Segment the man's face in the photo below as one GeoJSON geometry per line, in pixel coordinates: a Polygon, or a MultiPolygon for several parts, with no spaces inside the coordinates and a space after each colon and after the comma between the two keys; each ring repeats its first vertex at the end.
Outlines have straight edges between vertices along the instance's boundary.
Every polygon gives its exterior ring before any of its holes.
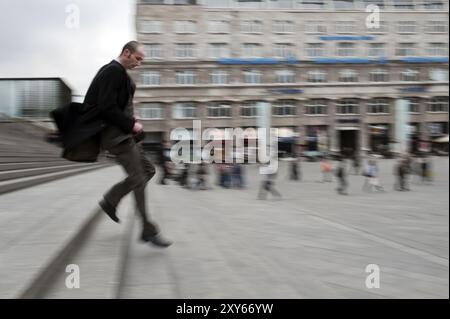
{"type": "Polygon", "coordinates": [[[140,66],[145,56],[145,53],[142,46],[139,46],[135,52],[133,53],[127,50],[124,53],[124,54],[126,58],[125,62],[126,62],[125,68],[128,69],[133,69],[136,67],[140,66]]]}

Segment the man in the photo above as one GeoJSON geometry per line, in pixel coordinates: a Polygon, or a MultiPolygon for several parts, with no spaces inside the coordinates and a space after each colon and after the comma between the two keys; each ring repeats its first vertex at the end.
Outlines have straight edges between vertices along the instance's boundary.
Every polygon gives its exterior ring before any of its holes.
{"type": "Polygon", "coordinates": [[[112,154],[128,175],[127,178],[113,186],[103,197],[99,204],[105,213],[115,222],[120,222],[116,214],[116,209],[121,199],[132,190],[135,196],[137,209],[142,219],[143,229],[141,236],[141,241],[150,242],[159,247],[168,247],[172,243],[162,237],[157,226],[148,219],[146,211],[145,189],[147,182],[155,175],[155,168],[146,157],[140,144],[135,141],[136,136],[143,134],[143,126],[134,117],[133,107],[132,103],[135,90],[135,85],[126,72],[140,65],[145,55],[143,47],[137,41],[131,41],[124,46],[119,57],[101,68],[93,80],[87,92],[84,103],[86,108],[96,108],[103,124],[100,134],[100,147],[112,154]]]}

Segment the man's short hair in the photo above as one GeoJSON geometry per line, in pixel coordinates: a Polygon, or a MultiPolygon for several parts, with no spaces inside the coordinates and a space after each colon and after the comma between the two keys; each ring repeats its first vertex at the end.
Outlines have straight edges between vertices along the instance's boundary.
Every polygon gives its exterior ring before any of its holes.
{"type": "Polygon", "coordinates": [[[140,45],[140,43],[136,41],[131,41],[127,43],[126,43],[123,48],[121,54],[121,55],[123,54],[125,50],[129,50],[131,54],[132,53],[135,53],[140,45]]]}

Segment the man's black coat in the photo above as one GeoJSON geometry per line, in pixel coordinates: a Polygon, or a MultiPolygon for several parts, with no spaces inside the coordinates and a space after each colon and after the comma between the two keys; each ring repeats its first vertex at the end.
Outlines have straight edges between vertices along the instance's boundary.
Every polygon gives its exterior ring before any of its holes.
{"type": "Polygon", "coordinates": [[[74,103],[55,110],[50,113],[56,124],[61,135],[64,149],[62,156],[68,160],[84,162],[96,162],[100,150],[100,132],[105,126],[110,125],[118,127],[125,133],[131,133],[135,122],[135,119],[127,115],[124,111],[130,99],[132,99],[134,94],[134,89],[124,67],[114,60],[101,68],[90,85],[85,98],[84,103],[74,103]]]}

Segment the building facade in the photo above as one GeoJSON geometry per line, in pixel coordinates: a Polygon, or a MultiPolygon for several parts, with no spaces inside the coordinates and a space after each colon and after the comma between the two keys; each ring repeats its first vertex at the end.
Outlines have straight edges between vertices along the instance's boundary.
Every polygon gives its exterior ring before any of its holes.
{"type": "Polygon", "coordinates": [[[137,39],[145,45],[146,59],[140,68],[131,74],[138,86],[135,98],[137,116],[144,124],[148,143],[170,140],[170,131],[179,127],[192,128],[193,119],[201,120],[202,128],[246,128],[258,126],[258,102],[270,102],[272,111],[271,125],[280,129],[284,138],[294,137],[305,150],[353,151],[357,150],[381,152],[396,144],[395,126],[397,122],[395,106],[400,99],[409,101],[407,118],[410,139],[429,141],[448,133],[448,0],[259,0],[142,0],[137,3],[136,19],[137,39]]]}
{"type": "Polygon", "coordinates": [[[48,120],[50,111],[58,107],[71,103],[71,90],[67,84],[60,78],[0,78],[0,113],[7,117],[15,117],[48,120]]]}

